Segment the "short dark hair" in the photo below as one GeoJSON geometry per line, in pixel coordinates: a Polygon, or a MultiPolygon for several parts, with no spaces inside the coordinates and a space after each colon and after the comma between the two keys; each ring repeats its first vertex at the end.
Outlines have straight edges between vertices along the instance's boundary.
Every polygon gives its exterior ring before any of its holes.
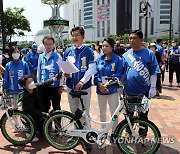
{"type": "Polygon", "coordinates": [[[167,44],[168,46],[168,42],[166,41],[164,41],[163,44],[167,44]]]}
{"type": "Polygon", "coordinates": [[[105,41],[109,43],[112,48],[114,48],[115,43],[114,39],[110,38],[104,38],[103,42],[102,43],[105,41]]]}
{"type": "MultiPolygon", "coordinates": [[[[20,51],[20,49],[18,46],[11,46],[9,50],[9,55],[11,59],[13,59],[12,56],[13,53],[15,49],[18,49],[20,51]]],[[[20,52],[20,56],[19,59],[21,59],[21,52],[20,52]]]]}
{"type": "Polygon", "coordinates": [[[135,33],[140,39],[143,38],[143,32],[139,30],[134,30],[130,32],[132,33],[130,34],[135,33]]]}
{"type": "Polygon", "coordinates": [[[157,39],[156,40],[157,45],[158,44],[162,42],[164,40],[160,38],[159,38],[157,39]]]}
{"type": "Polygon", "coordinates": [[[28,78],[32,78],[31,77],[30,75],[25,75],[21,77],[18,81],[18,82],[21,87],[25,86],[26,82],[28,78]]]}
{"type": "Polygon", "coordinates": [[[70,33],[72,36],[72,32],[73,32],[77,30],[79,30],[81,35],[85,35],[85,31],[84,31],[83,27],[78,26],[73,28],[72,29],[70,33]]]}
{"type": "Polygon", "coordinates": [[[176,39],[172,39],[174,40],[171,40],[171,42],[176,42],[177,44],[177,40],[176,39]]]}
{"type": "Polygon", "coordinates": [[[43,45],[44,44],[44,40],[47,39],[48,40],[52,40],[54,44],[55,42],[55,41],[53,37],[51,36],[45,36],[42,41],[43,45]]]}

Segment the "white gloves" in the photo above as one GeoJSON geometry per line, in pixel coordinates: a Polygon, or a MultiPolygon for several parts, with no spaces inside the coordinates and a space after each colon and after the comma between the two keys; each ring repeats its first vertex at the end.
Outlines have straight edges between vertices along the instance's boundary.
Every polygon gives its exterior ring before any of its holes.
{"type": "Polygon", "coordinates": [[[150,78],[150,84],[149,97],[150,98],[154,97],[156,94],[156,87],[157,75],[155,74],[154,76],[153,74],[150,78]]]}
{"type": "Polygon", "coordinates": [[[151,98],[155,96],[156,94],[156,87],[152,87],[151,89],[150,87],[149,94],[149,98],[151,98]]]}

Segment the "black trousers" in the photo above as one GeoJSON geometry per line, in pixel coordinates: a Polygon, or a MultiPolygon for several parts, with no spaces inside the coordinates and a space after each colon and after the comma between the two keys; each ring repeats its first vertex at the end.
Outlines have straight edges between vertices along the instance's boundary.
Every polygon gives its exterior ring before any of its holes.
{"type": "Polygon", "coordinates": [[[60,105],[61,95],[58,94],[58,87],[49,87],[45,89],[43,93],[44,100],[46,107],[46,111],[48,112],[51,106],[51,102],[52,104],[53,110],[56,111],[54,110],[59,110],[61,109],[60,105]]]}
{"type": "Polygon", "coordinates": [[[180,63],[173,63],[169,62],[169,83],[172,83],[173,81],[173,73],[176,72],[176,79],[177,83],[180,83],[180,63]]]}
{"type": "MultiPolygon", "coordinates": [[[[142,126],[138,131],[139,135],[142,137],[146,137],[147,136],[148,128],[148,127],[142,124],[139,125],[142,126]]],[[[148,120],[148,114],[149,110],[144,113],[142,112],[138,112],[138,116],[142,118],[143,119],[148,120]]],[[[127,132],[131,134],[131,132],[129,126],[127,126],[126,131],[127,132]]],[[[129,117],[133,117],[134,113],[135,112],[130,112],[130,110],[128,114],[131,116],[129,117]]],[[[131,101],[131,103],[141,103],[136,100],[132,101],[134,102],[131,101]]],[[[148,93],[144,93],[146,94],[142,94],[145,95],[147,97],[148,97],[148,93]]],[[[134,125],[133,121],[132,123],[131,121],[132,125],[134,125]]]]}
{"type": "Polygon", "coordinates": [[[157,74],[157,79],[156,86],[156,90],[160,93],[162,93],[161,78],[161,74],[157,74]]]}

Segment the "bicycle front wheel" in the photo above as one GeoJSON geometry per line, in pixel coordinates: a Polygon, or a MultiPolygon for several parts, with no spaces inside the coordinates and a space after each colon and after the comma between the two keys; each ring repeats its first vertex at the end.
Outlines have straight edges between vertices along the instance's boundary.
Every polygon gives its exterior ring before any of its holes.
{"type": "Polygon", "coordinates": [[[73,118],[74,115],[72,113],[65,111],[57,111],[51,115],[45,122],[44,127],[44,134],[46,138],[50,145],[57,149],[62,150],[68,150],[73,148],[78,145],[78,144],[80,141],[80,137],[78,137],[74,136],[74,137],[66,135],[66,133],[65,133],[67,130],[80,129],[82,128],[82,124],[78,121],[73,124],[70,124],[70,122],[73,118]]]}
{"type": "Polygon", "coordinates": [[[145,120],[137,117],[132,119],[131,122],[133,125],[133,129],[136,133],[138,135],[135,137],[131,131],[130,131],[128,123],[126,120],[124,120],[120,123],[118,125],[115,131],[116,139],[116,143],[118,147],[123,153],[130,154],[153,154],[159,149],[161,140],[161,135],[159,130],[154,123],[148,120],[145,120]]]}
{"type": "Polygon", "coordinates": [[[15,110],[9,110],[9,116],[6,115],[6,113],[4,113],[1,119],[1,125],[2,123],[1,130],[3,135],[8,141],[14,145],[18,145],[19,146],[24,145],[30,142],[31,142],[35,135],[35,124],[32,118],[28,115],[21,111],[15,110]]]}

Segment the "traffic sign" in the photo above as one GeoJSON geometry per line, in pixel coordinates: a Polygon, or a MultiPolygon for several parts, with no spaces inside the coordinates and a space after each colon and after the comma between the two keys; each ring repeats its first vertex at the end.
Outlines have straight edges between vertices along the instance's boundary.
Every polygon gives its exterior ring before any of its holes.
{"type": "Polygon", "coordinates": [[[69,21],[65,20],[44,20],[44,27],[54,25],[60,25],[65,26],[69,26],[69,21]]]}

